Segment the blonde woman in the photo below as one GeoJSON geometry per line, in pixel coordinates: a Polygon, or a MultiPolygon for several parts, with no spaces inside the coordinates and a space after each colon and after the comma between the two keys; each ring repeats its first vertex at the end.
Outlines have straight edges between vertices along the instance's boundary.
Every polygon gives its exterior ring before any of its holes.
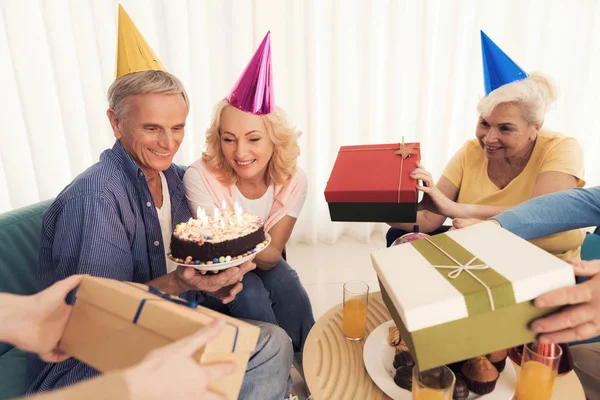
{"type": "Polygon", "coordinates": [[[257,269],[245,275],[242,282],[243,289],[230,304],[224,305],[215,301],[216,305],[234,317],[253,319],[277,324],[286,330],[292,340],[296,354],[300,359],[306,337],[314,322],[310,301],[296,273],[281,255],[296,223],[306,197],[307,186],[305,173],[296,165],[299,152],[297,140],[299,132],[292,128],[280,107],[270,114],[256,115],[240,110],[224,99],[217,104],[211,126],[207,132],[206,141],[207,147],[201,158],[189,167],[184,177],[185,192],[192,214],[199,206],[207,211],[220,206],[223,201],[230,207],[237,202],[243,210],[260,216],[265,223],[265,230],[271,235],[271,244],[254,258],[257,269]]]}
{"type": "Polygon", "coordinates": [[[190,166],[184,176],[184,187],[190,210],[194,215],[200,207],[209,212],[224,203],[231,210],[236,202],[246,212],[258,215],[263,219],[265,231],[271,235],[271,244],[254,258],[257,268],[243,277],[243,289],[234,300],[226,305],[216,300],[211,308],[219,309],[237,318],[245,318],[277,324],[286,331],[292,340],[296,360],[301,366],[303,346],[314,321],[310,300],[296,273],[286,261],[282,254],[289,239],[306,198],[307,190],[306,174],[296,165],[300,151],[297,139],[301,132],[293,128],[283,110],[275,105],[273,93],[271,60],[270,33],[267,33],[251,60],[228,96],[217,104],[210,127],[206,135],[206,149],[201,158],[190,166]]]}

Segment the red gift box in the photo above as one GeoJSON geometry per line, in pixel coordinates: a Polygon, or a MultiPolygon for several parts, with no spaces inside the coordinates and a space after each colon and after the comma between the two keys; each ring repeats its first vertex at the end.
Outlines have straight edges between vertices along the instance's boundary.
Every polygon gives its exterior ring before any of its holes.
{"type": "Polygon", "coordinates": [[[419,143],[407,143],[403,144],[394,144],[347,146],[341,147],[325,190],[325,198],[329,205],[332,221],[391,222],[412,222],[416,221],[417,201],[418,197],[416,186],[417,182],[409,177],[410,171],[416,169],[416,164],[420,159],[420,148],[419,143]]]}

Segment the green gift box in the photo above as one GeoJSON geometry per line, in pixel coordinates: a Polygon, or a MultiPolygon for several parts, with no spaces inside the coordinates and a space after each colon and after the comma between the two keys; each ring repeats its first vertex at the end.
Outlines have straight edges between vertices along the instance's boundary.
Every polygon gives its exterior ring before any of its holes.
{"type": "Polygon", "coordinates": [[[569,264],[490,222],[480,224],[373,252],[371,258],[379,279],[383,299],[420,369],[425,370],[534,341],[537,334],[529,329],[531,321],[557,310],[553,308],[540,309],[534,306],[532,300],[544,293],[562,287],[575,284],[573,269],[569,264]]]}

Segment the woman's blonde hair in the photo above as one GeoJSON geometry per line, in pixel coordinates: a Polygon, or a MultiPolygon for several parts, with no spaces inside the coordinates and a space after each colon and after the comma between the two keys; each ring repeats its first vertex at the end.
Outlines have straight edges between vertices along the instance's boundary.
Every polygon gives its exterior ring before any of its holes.
{"type": "Polygon", "coordinates": [[[506,84],[494,90],[487,96],[481,99],[476,109],[482,117],[486,118],[493,112],[494,108],[500,104],[507,103],[513,103],[518,105],[522,108],[525,119],[532,125],[542,126],[545,116],[557,98],[557,90],[550,78],[538,72],[534,72],[524,79],[506,84]]]}
{"type": "MultiPolygon", "coordinates": [[[[263,120],[270,138],[274,145],[272,156],[267,167],[267,174],[269,183],[282,184],[288,179],[295,174],[297,166],[297,160],[300,153],[300,149],[297,140],[301,132],[291,125],[284,110],[277,106],[274,112],[260,116],[263,120]]],[[[228,185],[234,184],[238,178],[235,172],[228,164],[224,157],[221,145],[221,137],[220,128],[222,113],[228,107],[232,107],[227,100],[223,99],[216,105],[211,125],[206,134],[206,150],[202,155],[202,159],[210,172],[216,175],[221,183],[228,185]]]]}
{"type": "Polygon", "coordinates": [[[120,77],[114,81],[108,90],[108,96],[109,108],[113,110],[117,117],[122,117],[127,105],[127,98],[134,95],[153,93],[176,94],[181,94],[189,111],[189,100],[182,82],[175,76],[165,71],[155,70],[147,70],[127,74],[120,77]]]}

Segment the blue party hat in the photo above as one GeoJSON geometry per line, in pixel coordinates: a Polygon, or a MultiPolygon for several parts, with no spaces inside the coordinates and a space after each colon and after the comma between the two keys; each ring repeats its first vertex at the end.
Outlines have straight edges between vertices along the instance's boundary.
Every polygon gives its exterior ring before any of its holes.
{"type": "Polygon", "coordinates": [[[505,53],[481,30],[481,39],[484,79],[484,83],[486,95],[489,95],[491,92],[499,87],[512,82],[521,80],[526,78],[529,75],[522,69],[505,53]]]}

